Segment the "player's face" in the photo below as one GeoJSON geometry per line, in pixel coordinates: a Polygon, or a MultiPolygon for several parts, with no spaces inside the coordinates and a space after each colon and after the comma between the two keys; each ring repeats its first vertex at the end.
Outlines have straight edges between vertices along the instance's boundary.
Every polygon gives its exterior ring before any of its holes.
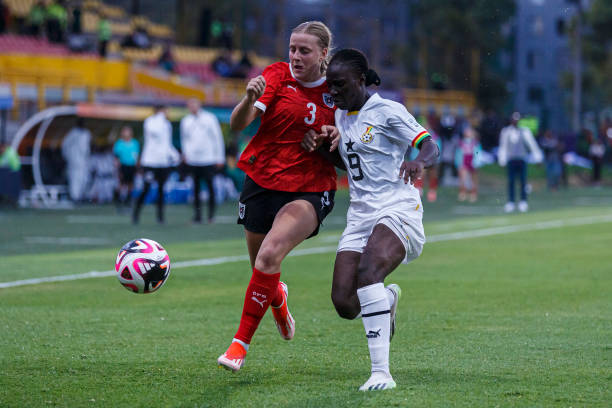
{"type": "Polygon", "coordinates": [[[290,38],[289,49],[289,59],[293,74],[298,79],[305,82],[310,82],[315,81],[321,77],[320,67],[323,60],[327,54],[327,49],[321,49],[318,43],[318,38],[313,35],[305,33],[293,33],[290,38]]]}
{"type": "Polygon", "coordinates": [[[365,79],[355,74],[347,65],[340,63],[329,65],[326,75],[326,79],[330,92],[335,104],[338,108],[351,111],[360,109],[365,102],[366,98],[365,79]]]}

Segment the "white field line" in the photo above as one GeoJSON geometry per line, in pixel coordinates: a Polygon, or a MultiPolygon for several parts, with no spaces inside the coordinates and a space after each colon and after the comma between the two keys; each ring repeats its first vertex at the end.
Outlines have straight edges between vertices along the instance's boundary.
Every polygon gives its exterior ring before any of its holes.
{"type": "Polygon", "coordinates": [[[60,237],[38,236],[28,236],[24,238],[25,242],[29,244],[38,244],[81,245],[95,245],[106,244],[110,243],[109,239],[86,237],[60,237]]]}
{"type": "MultiPolygon", "coordinates": [[[[584,217],[572,219],[560,219],[526,224],[497,227],[433,235],[427,238],[428,243],[439,242],[506,234],[518,232],[559,228],[571,226],[577,226],[601,223],[612,222],[612,214],[599,216],[584,217]]],[[[106,271],[91,271],[86,273],[38,278],[4,282],[0,282],[0,289],[44,283],[112,276],[116,273],[113,269],[106,271]]],[[[231,256],[176,262],[171,265],[173,269],[197,266],[208,266],[236,262],[249,261],[248,255],[231,256]]],[[[288,256],[299,256],[335,252],[337,246],[328,246],[299,249],[291,252],[288,256]]]]}

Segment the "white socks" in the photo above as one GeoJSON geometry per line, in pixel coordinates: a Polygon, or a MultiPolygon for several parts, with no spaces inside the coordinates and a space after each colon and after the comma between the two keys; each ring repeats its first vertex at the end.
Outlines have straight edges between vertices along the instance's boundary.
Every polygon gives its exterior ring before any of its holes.
{"type": "Polygon", "coordinates": [[[361,307],[361,314],[368,342],[368,346],[370,353],[372,368],[372,372],[378,371],[389,374],[389,352],[390,330],[390,303],[388,299],[389,294],[382,283],[377,283],[365,287],[359,288],[357,292],[361,307]]]}
{"type": "MultiPolygon", "coordinates": [[[[394,292],[389,289],[385,287],[386,294],[389,304],[390,308],[392,307],[394,302],[395,302],[395,297],[394,292]]],[[[353,319],[357,319],[362,318],[362,314],[361,311],[358,315],[353,318],[353,319]]]]}
{"type": "Polygon", "coordinates": [[[233,337],[232,342],[236,342],[243,346],[246,352],[247,350],[248,352],[249,346],[250,345],[238,339],[234,338],[233,337]]]}

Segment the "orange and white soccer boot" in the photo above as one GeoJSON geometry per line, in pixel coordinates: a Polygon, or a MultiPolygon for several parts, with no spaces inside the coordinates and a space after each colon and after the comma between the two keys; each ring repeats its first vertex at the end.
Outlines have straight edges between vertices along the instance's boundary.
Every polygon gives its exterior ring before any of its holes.
{"type": "Polygon", "coordinates": [[[245,359],[247,352],[245,348],[238,341],[233,341],[225,353],[220,356],[217,361],[219,366],[231,371],[235,372],[241,369],[245,359]]]}
{"type": "Polygon", "coordinates": [[[288,294],[288,289],[287,285],[283,282],[279,282],[283,298],[282,304],[279,306],[271,306],[272,311],[276,326],[282,338],[286,340],[290,340],[294,337],[295,331],[295,322],[288,308],[287,302],[288,294]]]}

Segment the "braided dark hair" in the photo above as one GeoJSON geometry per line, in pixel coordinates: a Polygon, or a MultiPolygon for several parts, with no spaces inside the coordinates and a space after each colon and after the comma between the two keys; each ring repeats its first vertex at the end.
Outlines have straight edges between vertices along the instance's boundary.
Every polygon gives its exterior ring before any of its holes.
{"type": "Polygon", "coordinates": [[[335,53],[328,65],[339,63],[348,65],[358,76],[363,75],[365,76],[365,86],[373,85],[379,86],[381,84],[381,80],[375,70],[368,68],[368,62],[366,56],[360,51],[356,49],[341,49],[335,53]]]}

